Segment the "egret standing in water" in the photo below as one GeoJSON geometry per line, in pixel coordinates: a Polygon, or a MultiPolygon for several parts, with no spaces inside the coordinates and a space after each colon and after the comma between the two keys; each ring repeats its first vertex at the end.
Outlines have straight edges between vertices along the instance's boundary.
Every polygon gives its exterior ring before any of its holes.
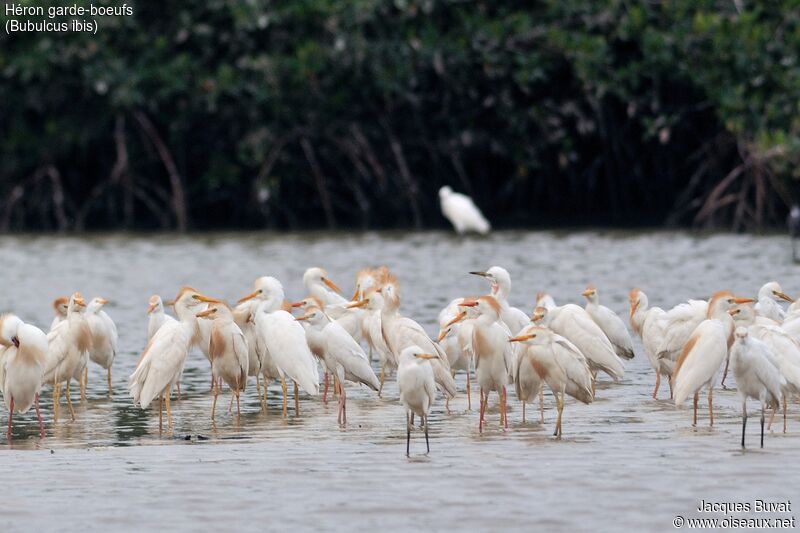
{"type": "Polygon", "coordinates": [[[664,335],[664,319],[665,311],[659,307],[649,307],[649,301],[647,295],[636,287],[629,292],[630,322],[632,328],[640,337],[649,361],[656,374],[656,381],[652,396],[656,400],[662,375],[667,377],[670,389],[670,397],[672,397],[672,385],[670,380],[674,367],[674,362],[667,358],[660,359],[657,354],[664,335]]]}
{"type": "Polygon", "coordinates": [[[47,361],[48,344],[46,335],[36,327],[25,323],[15,315],[0,315],[0,343],[4,348],[2,363],[4,367],[3,396],[9,412],[7,439],[11,440],[12,421],[13,413],[26,413],[34,404],[38,420],[41,439],[45,434],[39,404],[39,392],[42,386],[45,365],[47,361]]]}
{"type": "Polygon", "coordinates": [[[454,192],[450,186],[442,186],[439,191],[439,196],[442,213],[450,222],[458,234],[463,234],[469,232],[474,232],[483,235],[488,234],[491,228],[489,223],[469,196],[459,193],[454,192]]]}
{"type": "Polygon", "coordinates": [[[777,407],[780,403],[783,379],[778,369],[770,348],[763,342],[750,337],[746,328],[739,326],[735,332],[735,341],[731,349],[731,359],[738,392],[742,400],[742,437],[741,446],[745,449],[745,435],[747,416],[746,402],[748,397],[758,400],[761,404],[761,449],[764,443],[765,410],[769,407],[777,407]]]}
{"type": "Polygon", "coordinates": [[[634,356],[633,344],[629,333],[623,321],[609,308],[600,304],[597,288],[590,284],[586,288],[582,294],[587,300],[585,310],[606,335],[613,346],[617,356],[623,359],[632,359],[634,356]]]}
{"type": "MultiPolygon", "coordinates": [[[[103,298],[95,297],[89,303],[84,313],[92,335],[92,347],[89,353],[90,360],[107,370],[108,395],[110,399],[112,395],[112,367],[117,350],[118,334],[115,323],[102,308],[108,302],[103,298]]],[[[88,380],[88,367],[84,375],[84,389],[88,380]]]]}
{"type": "Polygon", "coordinates": [[[427,353],[417,346],[413,345],[402,350],[399,356],[397,378],[400,395],[400,402],[406,409],[407,440],[406,455],[410,456],[410,435],[413,424],[414,415],[419,416],[425,429],[426,449],[428,454],[430,451],[428,429],[428,415],[435,398],[436,388],[433,369],[429,362],[437,359],[438,355],[427,353]]]}

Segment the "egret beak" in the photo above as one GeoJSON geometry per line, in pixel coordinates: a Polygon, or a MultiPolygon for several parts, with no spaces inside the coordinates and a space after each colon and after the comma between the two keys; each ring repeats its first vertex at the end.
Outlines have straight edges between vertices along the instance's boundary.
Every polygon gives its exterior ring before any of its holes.
{"type": "Polygon", "coordinates": [[[327,278],[323,277],[322,280],[325,285],[335,292],[341,294],[341,290],[337,285],[327,278]]]}
{"type": "Polygon", "coordinates": [[[434,359],[438,359],[438,356],[436,355],[431,354],[427,353],[423,353],[419,354],[414,354],[417,359],[429,360],[434,359]]]}
{"type": "Polygon", "coordinates": [[[522,342],[536,337],[536,335],[534,334],[529,334],[525,335],[521,335],[509,338],[509,342],[522,342]]]}
{"type": "Polygon", "coordinates": [[[209,317],[215,310],[215,308],[211,307],[207,309],[196,314],[196,317],[201,318],[209,317]]]}
{"type": "Polygon", "coordinates": [[[147,314],[151,314],[152,313],[156,310],[157,306],[157,303],[150,303],[147,312],[147,314]]]}
{"type": "Polygon", "coordinates": [[[360,292],[360,284],[357,284],[353,295],[351,299],[351,300],[355,301],[359,299],[358,297],[360,292]]]}
{"type": "Polygon", "coordinates": [[[290,304],[291,307],[294,308],[298,308],[303,306],[305,302],[301,301],[297,301],[290,304]]]}
{"type": "Polygon", "coordinates": [[[437,342],[441,342],[447,335],[449,332],[449,328],[445,327],[446,328],[441,329],[438,336],[437,341],[437,342]]]}
{"type": "Polygon", "coordinates": [[[470,301],[465,301],[460,304],[459,303],[459,307],[476,307],[478,304],[478,302],[474,300],[468,300],[470,301]]]}
{"type": "Polygon", "coordinates": [[[164,303],[169,306],[174,306],[175,304],[175,300],[170,300],[164,303]]]}
{"type": "Polygon", "coordinates": [[[487,272],[479,271],[472,271],[468,273],[474,275],[475,275],[483,277],[487,277],[488,275],[488,273],[487,272]]]}
{"type": "Polygon", "coordinates": [[[736,304],[742,304],[751,303],[755,301],[753,298],[745,298],[737,297],[733,299],[736,304]]]}
{"type": "Polygon", "coordinates": [[[82,297],[79,297],[74,299],[75,304],[79,306],[80,307],[84,307],[87,305],[82,297]]]}
{"type": "Polygon", "coordinates": [[[223,303],[221,300],[203,295],[199,294],[193,294],[192,298],[199,301],[209,303],[223,303]]]}
{"type": "Polygon", "coordinates": [[[783,300],[792,303],[795,301],[793,299],[784,293],[780,291],[773,291],[773,294],[779,298],[783,300]]]}
{"type": "Polygon", "coordinates": [[[359,308],[364,307],[369,303],[369,299],[364,299],[357,302],[352,302],[345,305],[345,308],[351,309],[354,308],[359,308]]]}
{"type": "Polygon", "coordinates": [[[100,297],[98,298],[97,299],[98,303],[99,303],[102,305],[104,305],[108,304],[108,300],[104,298],[100,297]]]}
{"type": "Polygon", "coordinates": [[[595,290],[591,289],[588,289],[582,292],[582,296],[587,297],[587,298],[595,294],[595,290]]]}
{"type": "Polygon", "coordinates": [[[534,312],[531,318],[532,323],[533,322],[537,322],[541,320],[544,316],[544,314],[539,312],[534,312]]]}
{"type": "Polygon", "coordinates": [[[246,301],[250,300],[254,298],[260,294],[260,290],[256,290],[238,300],[237,303],[242,303],[246,301]]]}
{"type": "Polygon", "coordinates": [[[446,330],[447,329],[454,324],[459,322],[464,319],[467,315],[467,313],[463,311],[462,311],[455,317],[445,325],[444,329],[446,330]]]}
{"type": "Polygon", "coordinates": [[[309,319],[310,317],[310,315],[304,315],[295,318],[295,321],[305,321],[309,319]]]}

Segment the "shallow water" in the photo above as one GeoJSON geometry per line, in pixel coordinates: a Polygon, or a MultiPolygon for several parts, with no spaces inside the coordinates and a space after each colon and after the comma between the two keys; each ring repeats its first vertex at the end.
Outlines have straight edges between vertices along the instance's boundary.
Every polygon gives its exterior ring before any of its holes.
{"type": "MultiPolygon", "coordinates": [[[[551,531],[627,529],[672,530],[674,517],[728,516],[696,512],[701,500],[723,502],[783,501],[797,497],[800,408],[790,405],[789,432],[768,434],[764,451],[758,448],[758,418],[748,421],[749,450],[740,450],[740,403],[734,391],[716,391],[716,425],[709,430],[703,408],[698,429],[691,428],[691,409],[675,410],[664,387],[659,401],[650,399],[654,378],[640,344],[620,384],[601,380],[595,403],[587,406],[568,401],[564,417],[564,440],[553,440],[554,401],[547,393],[544,425],[539,423],[534,405],[528,407],[528,422],[522,425],[520,407],[510,392],[510,429],[500,431],[496,407],[488,413],[488,429],[478,434],[476,409],[468,412],[465,393],[450,403],[450,415],[438,401],[430,418],[431,454],[425,457],[422,431],[412,434],[412,458],[405,458],[404,414],[392,376],[381,399],[368,389],[348,388],[348,428],[336,425],[336,404],[301,396],[301,415],[280,419],[280,387],[271,385],[268,414],[261,414],[253,386],[243,397],[241,421],[227,413],[227,394],[221,398],[216,425],[210,424],[209,366],[199,351],[190,355],[183,381],[184,399],[173,403],[174,432],[158,434],[158,413],[133,407],[124,387],[146,339],[147,299],[153,292],[171,298],[182,284],[190,284],[210,295],[232,300],[249,292],[254,277],[271,274],[282,280],[289,299],[303,296],[301,277],[306,266],[324,266],[345,292],[351,291],[355,273],[361,267],[387,263],[403,283],[403,312],[418,320],[434,335],[437,311],[455,296],[486,293],[488,284],[466,272],[499,264],[513,275],[511,303],[530,311],[537,291],[547,289],[559,303],[577,302],[587,281],[598,285],[602,303],[623,314],[627,311],[627,291],[635,285],[646,291],[653,305],[668,306],[724,288],[751,295],[768,279],[780,280],[786,293],[798,294],[800,287],[787,238],[670,233],[578,232],[501,232],[485,239],[459,239],[447,233],[302,234],[217,234],[197,236],[2,237],[0,243],[4,269],[0,307],[44,328],[50,326],[52,298],[79,290],[87,297],[105,296],[120,333],[120,349],[114,365],[114,397],[108,400],[104,371],[91,365],[87,403],[76,403],[78,420],[53,422],[50,388],[44,390],[41,402],[48,436],[40,442],[34,412],[16,417],[12,444],[0,454],[0,475],[7,490],[0,501],[0,530],[79,530],[92,523],[111,529],[139,530],[148,527],[181,531],[199,528],[258,530],[291,527],[304,530],[443,529],[487,530],[544,528],[551,531]]],[[[793,515],[776,513],[758,516],[780,518],[793,515]]]]}

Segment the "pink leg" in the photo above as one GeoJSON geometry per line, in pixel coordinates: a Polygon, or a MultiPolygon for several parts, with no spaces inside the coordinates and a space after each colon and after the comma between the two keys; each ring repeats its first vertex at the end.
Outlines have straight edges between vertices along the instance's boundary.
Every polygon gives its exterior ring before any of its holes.
{"type": "Polygon", "coordinates": [[[35,407],[39,425],[40,431],[40,438],[45,438],[45,432],[39,406],[39,394],[37,393],[35,397],[35,407]]]}
{"type": "Polygon", "coordinates": [[[327,405],[327,395],[329,387],[329,375],[327,371],[324,374],[324,384],[323,399],[322,397],[323,403],[327,405]]]}
{"type": "Polygon", "coordinates": [[[10,443],[12,436],[12,421],[14,406],[14,399],[12,395],[10,403],[9,414],[7,434],[7,438],[10,443]]]}

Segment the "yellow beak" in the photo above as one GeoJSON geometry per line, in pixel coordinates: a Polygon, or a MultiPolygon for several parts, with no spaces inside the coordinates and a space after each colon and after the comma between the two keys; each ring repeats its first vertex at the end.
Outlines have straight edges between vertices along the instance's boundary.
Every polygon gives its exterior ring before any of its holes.
{"type": "Polygon", "coordinates": [[[156,310],[157,306],[157,304],[155,303],[150,303],[147,312],[147,314],[151,314],[152,313],[156,310]]]}
{"type": "Polygon", "coordinates": [[[75,298],[75,301],[74,299],[75,304],[81,307],[85,307],[86,305],[85,300],[84,302],[83,298],[75,298]]]}
{"type": "Polygon", "coordinates": [[[791,303],[795,301],[790,297],[784,293],[780,291],[774,291],[775,296],[776,296],[783,300],[791,303]]]}
{"type": "Polygon", "coordinates": [[[222,301],[218,299],[199,294],[196,294],[191,297],[196,300],[208,303],[222,303],[222,301]]]}
{"type": "Polygon", "coordinates": [[[733,299],[736,304],[740,304],[751,303],[755,301],[755,300],[751,298],[742,298],[738,297],[733,299]]]}
{"type": "Polygon", "coordinates": [[[364,299],[357,302],[350,303],[345,305],[346,308],[359,308],[363,307],[367,305],[369,301],[368,299],[364,299]]]}
{"type": "Polygon", "coordinates": [[[424,353],[420,354],[415,354],[415,357],[419,359],[429,360],[434,359],[438,359],[438,356],[431,354],[427,353],[424,353]]]}
{"type": "Polygon", "coordinates": [[[241,303],[252,299],[258,296],[259,292],[257,289],[249,294],[239,299],[237,303],[241,303]]]}
{"type": "Polygon", "coordinates": [[[509,342],[520,342],[525,341],[531,339],[535,337],[535,334],[530,334],[528,335],[521,335],[509,338],[509,342]]]}
{"type": "Polygon", "coordinates": [[[357,284],[353,295],[351,299],[352,300],[354,301],[358,299],[360,291],[360,284],[357,284]]]}
{"type": "Polygon", "coordinates": [[[302,315],[304,316],[297,317],[296,316],[295,321],[304,321],[309,319],[310,317],[310,315],[302,315]]]}
{"type": "Polygon", "coordinates": [[[101,305],[105,305],[108,304],[108,300],[107,300],[104,298],[98,298],[97,300],[101,305]]]}
{"type": "Polygon", "coordinates": [[[335,292],[341,294],[341,290],[337,285],[327,278],[322,278],[323,283],[335,292]]]}
{"type": "Polygon", "coordinates": [[[444,329],[448,328],[454,324],[461,321],[462,320],[467,316],[466,312],[463,311],[459,313],[459,314],[446,324],[444,329]]]}
{"type": "Polygon", "coordinates": [[[210,316],[214,311],[214,308],[210,308],[196,314],[196,318],[197,317],[201,318],[210,316]]]}
{"type": "Polygon", "coordinates": [[[588,289],[582,292],[582,296],[587,297],[587,298],[593,295],[595,291],[591,289],[588,289]]]}

